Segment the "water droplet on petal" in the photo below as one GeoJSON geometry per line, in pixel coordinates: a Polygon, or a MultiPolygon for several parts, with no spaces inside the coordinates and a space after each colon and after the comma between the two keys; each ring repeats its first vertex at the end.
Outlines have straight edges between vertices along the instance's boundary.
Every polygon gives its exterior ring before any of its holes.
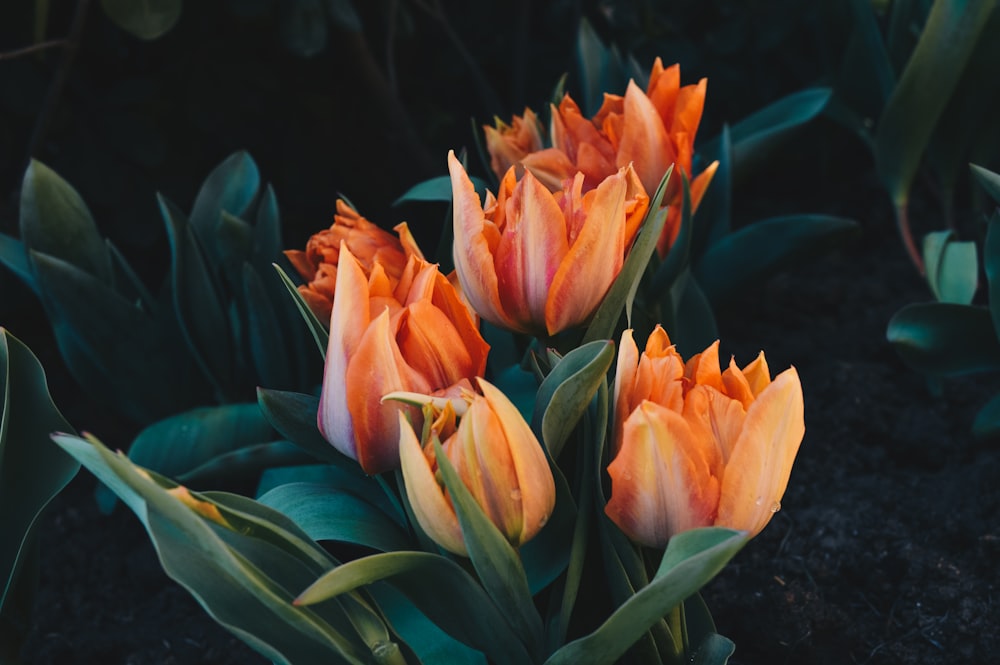
{"type": "Polygon", "coordinates": [[[781,505],[779,501],[773,501],[771,504],[770,509],[771,513],[776,513],[781,509],[781,505]]]}
{"type": "Polygon", "coordinates": [[[520,489],[516,488],[510,491],[510,499],[515,502],[520,502],[522,498],[522,493],[520,489]]]}
{"type": "Polygon", "coordinates": [[[755,501],[755,506],[759,507],[763,505],[764,502],[763,497],[757,497],[755,501]]]}

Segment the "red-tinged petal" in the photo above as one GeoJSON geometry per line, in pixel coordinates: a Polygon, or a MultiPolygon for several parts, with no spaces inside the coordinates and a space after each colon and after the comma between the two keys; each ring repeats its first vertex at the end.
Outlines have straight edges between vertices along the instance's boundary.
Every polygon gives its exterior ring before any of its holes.
{"type": "Polygon", "coordinates": [[[673,121],[669,126],[672,132],[686,132],[693,141],[699,127],[703,111],[707,88],[707,79],[702,78],[698,84],[685,86],[678,92],[673,121]]]}
{"type": "Polygon", "coordinates": [[[715,389],[707,386],[695,386],[684,396],[683,414],[697,437],[714,442],[711,451],[707,445],[705,449],[710,467],[716,477],[722,478],[725,465],[742,432],[746,413],[742,403],[732,399],[715,389]]]}
{"type": "Polygon", "coordinates": [[[649,196],[631,165],[626,168],[626,178],[627,188],[625,197],[626,201],[626,225],[625,246],[629,250],[641,227],[649,208],[649,196]]]}
{"type": "Polygon", "coordinates": [[[585,143],[578,146],[576,168],[585,175],[585,189],[589,191],[595,188],[608,177],[616,173],[619,169],[614,160],[614,156],[604,154],[596,147],[589,143],[585,143]]]}
{"type": "Polygon", "coordinates": [[[664,547],[672,535],[695,527],[711,525],[715,519],[719,495],[719,480],[712,476],[702,449],[705,443],[697,438],[684,418],[680,414],[645,401],[626,421],[623,442],[618,454],[608,467],[611,483],[611,497],[605,509],[606,513],[624,533],[635,541],[654,547],[664,547]]]}
{"type": "Polygon", "coordinates": [[[456,328],[444,312],[434,306],[430,300],[422,300],[409,306],[401,319],[397,340],[401,354],[412,368],[423,376],[435,391],[476,375],[476,362],[456,328]]]}
{"type": "Polygon", "coordinates": [[[553,277],[567,251],[567,237],[565,219],[555,197],[528,171],[507,202],[507,222],[496,252],[496,272],[501,303],[508,319],[515,322],[520,331],[537,331],[544,327],[546,302],[553,277]]]}
{"type": "Polygon", "coordinates": [[[453,194],[453,209],[454,231],[453,253],[456,270],[464,295],[479,315],[495,324],[503,326],[509,325],[509,320],[500,301],[498,280],[494,264],[494,257],[485,235],[486,219],[474,186],[452,150],[448,157],[453,194]]]}
{"type": "Polygon", "coordinates": [[[716,525],[748,531],[754,536],[767,524],[778,509],[789,479],[793,462],[804,434],[804,410],[801,386],[796,369],[790,368],[781,374],[761,393],[747,411],[743,430],[728,462],[722,481],[722,493],[716,525]]]}
{"type": "Polygon", "coordinates": [[[624,122],[623,132],[617,154],[617,165],[620,167],[632,162],[638,176],[647,192],[655,191],[667,169],[676,159],[665,127],[654,105],[641,89],[632,81],[629,85],[625,95],[624,122]]]}
{"type": "Polygon", "coordinates": [[[316,267],[309,259],[306,252],[299,250],[285,250],[284,254],[289,261],[302,278],[307,281],[311,281],[315,275],[316,267]]]}
{"type": "Polygon", "coordinates": [[[453,508],[444,496],[442,487],[438,485],[431,467],[411,426],[401,412],[398,416],[399,444],[399,457],[408,500],[421,527],[434,541],[450,552],[465,556],[467,552],[459,523],[453,508]]]}
{"type": "Polygon", "coordinates": [[[680,88],[680,65],[676,64],[664,69],[660,58],[656,58],[652,69],[647,88],[647,95],[653,103],[657,110],[665,127],[671,128],[673,123],[675,109],[680,88]]]}
{"type": "Polygon", "coordinates": [[[454,327],[468,352],[471,359],[471,372],[467,377],[481,376],[485,373],[487,357],[490,346],[483,338],[479,330],[478,322],[448,278],[439,274],[436,287],[433,293],[432,302],[436,308],[442,311],[454,327]]]}
{"type": "Polygon", "coordinates": [[[299,285],[298,291],[303,300],[320,322],[329,321],[332,313],[332,300],[313,290],[306,285],[299,285]]]}
{"type": "Polygon", "coordinates": [[[396,468],[399,464],[398,447],[397,411],[404,409],[416,416],[419,412],[411,407],[402,407],[395,401],[382,402],[382,396],[394,391],[407,391],[428,394],[435,388],[406,362],[395,340],[388,310],[384,310],[372,322],[365,331],[355,351],[349,359],[346,375],[347,406],[353,422],[356,440],[357,460],[365,472],[371,475],[396,468]]]}
{"type": "Polygon", "coordinates": [[[541,445],[515,405],[498,388],[479,378],[478,383],[485,400],[496,417],[507,445],[516,480],[516,491],[510,489],[504,498],[512,506],[511,511],[519,513],[520,530],[516,533],[508,533],[513,545],[517,546],[526,542],[536,535],[546,523],[555,506],[555,485],[548,461],[541,445]]]}
{"type": "Polygon", "coordinates": [[[551,283],[544,312],[544,318],[547,330],[550,335],[587,321],[600,304],[620,271],[624,261],[625,245],[625,197],[627,185],[623,169],[616,174],[605,179],[585,204],[586,219],[573,244],[563,255],[551,283]]]}
{"type": "Polygon", "coordinates": [[[714,176],[719,164],[718,160],[713,162],[692,181],[690,187],[692,206],[692,212],[696,211],[714,176]]]}
{"type": "Polygon", "coordinates": [[[347,248],[342,245],[338,280],[329,325],[330,329],[318,415],[318,427],[323,436],[342,453],[354,459],[358,458],[353,418],[348,406],[348,391],[346,381],[349,362],[370,322],[368,281],[361,266],[347,248]]]}

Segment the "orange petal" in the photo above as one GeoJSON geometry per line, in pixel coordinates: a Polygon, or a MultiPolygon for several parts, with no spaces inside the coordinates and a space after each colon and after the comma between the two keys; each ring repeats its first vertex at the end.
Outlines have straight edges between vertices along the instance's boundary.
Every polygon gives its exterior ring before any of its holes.
{"type": "Polygon", "coordinates": [[[577,170],[575,165],[565,153],[555,148],[548,148],[526,155],[520,163],[551,191],[556,192],[562,189],[564,181],[572,177],[577,170]]]}
{"type": "Polygon", "coordinates": [[[769,370],[766,359],[763,352],[760,352],[756,359],[742,369],[742,371],[748,382],[750,388],[754,395],[758,396],[771,382],[769,370]]]}
{"type": "Polygon", "coordinates": [[[697,437],[714,442],[711,451],[706,446],[710,467],[717,477],[723,477],[724,467],[742,432],[746,414],[742,403],[727,396],[715,389],[707,386],[699,385],[692,388],[684,397],[683,414],[697,437]]]}
{"type": "Polygon", "coordinates": [[[675,160],[674,152],[665,128],[656,108],[650,100],[634,82],[630,81],[625,97],[623,133],[617,154],[617,166],[624,166],[632,162],[639,178],[647,192],[653,192],[659,184],[665,172],[675,160]]]}
{"type": "Polygon", "coordinates": [[[474,186],[453,151],[449,151],[448,159],[453,193],[453,207],[454,233],[453,252],[456,271],[465,296],[479,315],[498,325],[505,325],[509,321],[500,302],[498,281],[494,265],[494,257],[484,234],[486,219],[474,186]]]}
{"type": "Polygon", "coordinates": [[[695,527],[711,525],[715,519],[719,495],[719,482],[711,473],[703,451],[704,441],[698,439],[681,414],[645,401],[626,421],[622,446],[618,454],[608,467],[611,483],[611,497],[605,509],[606,513],[624,533],[635,541],[654,547],[664,547],[672,535],[695,527]]]}
{"type": "Polygon", "coordinates": [[[588,320],[600,304],[620,271],[624,261],[626,224],[625,203],[627,169],[622,169],[616,174],[605,179],[592,194],[584,223],[571,247],[563,255],[551,283],[544,312],[544,319],[548,333],[552,335],[588,320]]]}
{"type": "Polygon", "coordinates": [[[704,351],[691,357],[688,361],[685,368],[685,376],[695,384],[710,386],[721,392],[725,392],[725,387],[722,379],[718,354],[719,348],[719,341],[717,340],[704,351]]]}
{"type": "Polygon", "coordinates": [[[458,521],[453,508],[446,499],[434,476],[432,469],[410,424],[401,412],[398,416],[399,444],[399,456],[407,497],[419,524],[431,539],[450,552],[465,556],[467,552],[458,521]]]}
{"type": "Polygon", "coordinates": [[[680,89],[675,107],[673,121],[670,126],[672,132],[686,132],[691,138],[692,142],[698,130],[703,111],[707,88],[707,79],[702,78],[698,84],[685,86],[680,89]]]}
{"type": "Polygon", "coordinates": [[[623,332],[619,345],[614,384],[612,421],[614,425],[614,434],[610,450],[612,459],[616,456],[619,450],[625,421],[637,402],[632,402],[632,396],[634,392],[639,360],[638,348],[634,341],[632,329],[627,329],[623,332]]]}
{"type": "Polygon", "coordinates": [[[346,247],[342,245],[336,292],[329,322],[330,328],[318,414],[318,427],[323,436],[341,452],[357,460],[357,449],[352,415],[348,409],[346,379],[349,360],[357,348],[370,320],[368,282],[361,266],[346,247]]]}
{"type": "Polygon", "coordinates": [[[565,218],[555,198],[530,172],[526,172],[507,202],[507,221],[497,248],[495,262],[501,303],[508,318],[522,331],[536,331],[544,327],[546,303],[554,275],[567,251],[567,235],[565,218]]]}
{"type": "Polygon", "coordinates": [[[460,334],[444,312],[434,306],[430,300],[422,300],[409,306],[401,319],[397,340],[401,353],[411,367],[425,378],[433,390],[447,387],[464,378],[470,378],[476,375],[476,363],[460,334]]]}
{"type": "Polygon", "coordinates": [[[743,431],[734,448],[722,480],[722,493],[716,525],[748,531],[753,537],[765,526],[778,509],[789,479],[793,462],[804,434],[804,410],[801,386],[796,369],[790,368],[778,376],[757,398],[747,411],[743,431]]]}
{"type": "Polygon", "coordinates": [[[692,207],[692,212],[696,211],[708,187],[711,182],[719,164],[718,160],[713,162],[691,182],[690,188],[692,207]]]}

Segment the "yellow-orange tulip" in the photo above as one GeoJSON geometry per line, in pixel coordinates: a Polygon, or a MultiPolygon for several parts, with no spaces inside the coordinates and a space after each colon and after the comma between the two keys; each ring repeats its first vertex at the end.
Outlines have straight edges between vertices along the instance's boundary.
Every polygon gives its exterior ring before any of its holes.
{"type": "Polygon", "coordinates": [[[509,126],[497,118],[494,127],[487,125],[483,126],[487,149],[491,157],[491,168],[500,178],[512,166],[517,166],[527,154],[541,150],[543,146],[539,120],[531,109],[526,108],[523,116],[514,116],[509,126]]]}
{"type": "Polygon", "coordinates": [[[732,359],[726,371],[720,371],[717,342],[684,364],[660,326],[648,338],[645,351],[640,355],[629,330],[623,334],[618,357],[614,395],[613,460],[607,469],[611,479],[611,496],[605,511],[626,535],[643,544],[662,548],[672,535],[694,527],[715,525],[748,531],[753,537],[767,524],[780,505],[804,431],[802,390],[796,370],[792,367],[771,380],[764,353],[741,370],[732,359]]]}
{"type": "Polygon", "coordinates": [[[500,326],[520,332],[551,335],[588,321],[619,273],[647,209],[648,197],[630,165],[606,177],[596,188],[584,193],[582,173],[567,182],[565,188],[552,193],[528,171],[518,181],[513,166],[503,175],[496,198],[489,192],[483,205],[461,163],[451,151],[448,159],[453,191],[455,267],[462,292],[480,316],[500,326]]]}
{"type": "Polygon", "coordinates": [[[477,383],[481,394],[465,392],[466,409],[456,423],[456,412],[449,401],[439,413],[428,430],[428,439],[421,442],[411,425],[400,415],[399,455],[408,498],[418,522],[427,534],[444,549],[463,556],[467,553],[455,509],[437,473],[437,464],[431,437],[438,438],[449,461],[455,468],[463,483],[484,512],[513,546],[518,547],[534,537],[549,519],[555,504],[555,485],[546,456],[534,434],[514,404],[496,387],[480,378],[477,383]]]}
{"type": "MultiPolygon", "coordinates": [[[[552,105],[551,135],[552,147],[524,154],[519,161],[553,191],[559,190],[565,181],[579,172],[584,173],[584,190],[595,187],[606,177],[627,164],[632,164],[646,191],[653,194],[671,164],[675,169],[663,201],[669,206],[667,222],[657,248],[661,256],[666,253],[679,231],[682,195],[681,173],[691,180],[694,142],[702,114],[707,86],[706,78],[694,85],[680,86],[680,65],[665,68],[658,57],[653,66],[645,93],[634,81],[630,82],[624,95],[605,94],[603,106],[592,119],[586,119],[570,95],[565,95],[558,106],[552,105]]],[[[714,162],[690,182],[692,211],[697,208],[717,168],[714,162]]],[[[504,163],[487,140],[498,177],[502,175],[496,165],[504,163]]]]}
{"type": "Polygon", "coordinates": [[[338,274],[330,321],[330,331],[318,418],[319,430],[340,451],[356,460],[367,473],[372,474],[395,468],[399,465],[397,411],[408,408],[392,402],[382,403],[382,397],[392,391],[410,391],[428,394],[445,390],[484,373],[488,347],[478,331],[477,321],[444,275],[436,267],[411,254],[398,280],[391,280],[381,262],[374,263],[369,276],[344,241],[340,246],[338,274]]]}
{"type": "Polygon", "coordinates": [[[305,250],[286,250],[285,255],[307,283],[298,287],[299,293],[320,321],[327,322],[331,313],[337,274],[342,241],[363,267],[366,274],[370,274],[375,264],[380,264],[390,279],[398,280],[406,265],[409,256],[424,258],[405,222],[394,227],[398,234],[398,238],[366,219],[339,198],[336,203],[336,212],[333,226],[313,235],[307,243],[305,250]]]}

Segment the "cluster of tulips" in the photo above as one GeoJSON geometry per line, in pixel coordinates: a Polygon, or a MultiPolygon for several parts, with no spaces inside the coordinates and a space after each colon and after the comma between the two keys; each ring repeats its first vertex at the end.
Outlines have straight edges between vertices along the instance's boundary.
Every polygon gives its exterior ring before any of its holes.
{"type": "MultiPolygon", "coordinates": [[[[481,199],[459,158],[449,152],[448,165],[452,188],[454,273],[446,275],[425,258],[405,223],[390,234],[339,200],[334,225],[310,238],[306,249],[285,252],[306,283],[298,288],[303,300],[330,329],[317,424],[325,439],[372,475],[401,467],[408,498],[420,527],[442,548],[461,555],[466,551],[458,518],[437,467],[434,445],[438,443],[481,509],[516,548],[536,536],[553,512],[557,496],[548,454],[514,402],[486,376],[489,346],[480,331],[481,319],[512,333],[533,337],[536,348],[588,324],[616,280],[643,225],[652,213],[667,215],[656,249],[664,257],[679,233],[683,178],[690,179],[690,205],[695,209],[711,181],[716,164],[692,175],[693,145],[705,101],[706,81],[681,87],[679,66],[665,68],[656,60],[645,92],[632,81],[623,96],[607,94],[599,111],[588,119],[569,95],[552,107],[547,147],[539,117],[529,109],[508,123],[485,128],[485,142],[499,186],[481,199]],[[654,210],[651,195],[672,165],[674,172],[662,198],[666,211],[654,210]]],[[[657,325],[640,352],[631,329],[622,331],[618,344],[608,441],[610,494],[604,513],[633,541],[661,549],[673,535],[699,526],[722,526],[757,534],[778,510],[804,430],[801,385],[793,367],[772,378],[763,354],[741,369],[733,360],[722,370],[718,342],[685,361],[671,344],[667,331],[657,325]]]]}

